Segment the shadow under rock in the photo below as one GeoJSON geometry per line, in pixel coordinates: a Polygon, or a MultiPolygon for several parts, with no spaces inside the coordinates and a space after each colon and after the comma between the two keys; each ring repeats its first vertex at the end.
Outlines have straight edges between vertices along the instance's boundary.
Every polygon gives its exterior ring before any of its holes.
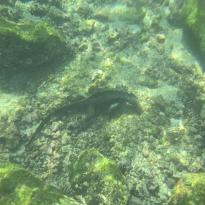
{"type": "MultiPolygon", "coordinates": [[[[54,62],[45,65],[41,65],[37,67],[32,67],[27,69],[11,70],[7,69],[0,70],[0,87],[4,92],[9,93],[22,94],[34,92],[37,88],[42,82],[47,80],[48,76],[59,72],[63,69],[65,64],[65,59],[63,62],[59,64],[59,62],[53,63],[54,62]]],[[[71,57],[69,57],[69,58],[66,62],[68,65],[68,61],[69,63],[71,57]]]]}

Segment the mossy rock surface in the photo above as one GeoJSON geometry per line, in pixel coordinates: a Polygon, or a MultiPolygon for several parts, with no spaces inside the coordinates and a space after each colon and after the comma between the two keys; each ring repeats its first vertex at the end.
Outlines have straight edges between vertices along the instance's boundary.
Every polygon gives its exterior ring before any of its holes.
{"type": "Polygon", "coordinates": [[[127,201],[128,197],[127,186],[126,188],[125,180],[123,176],[115,163],[109,159],[105,157],[96,150],[95,149],[91,149],[85,151],[81,153],[77,161],[73,165],[71,181],[72,179],[72,186],[75,191],[75,194],[84,196],[86,201],[88,205],[96,205],[100,204],[107,205],[111,205],[116,204],[121,205],[125,205],[127,201]]]}
{"type": "Polygon", "coordinates": [[[47,4],[52,6],[61,7],[64,2],[64,0],[51,0],[53,1],[45,0],[35,0],[33,1],[41,4],[47,4]]]}
{"type": "Polygon", "coordinates": [[[5,205],[42,205],[53,205],[51,204],[60,205],[81,205],[71,198],[65,196],[58,192],[55,188],[45,185],[38,179],[30,173],[24,169],[16,165],[0,161],[0,204],[5,205]]]}
{"type": "Polygon", "coordinates": [[[2,18],[0,18],[0,47],[1,53],[0,57],[1,65],[1,69],[12,70],[16,70],[29,69],[31,68],[36,69],[50,65],[55,62],[62,62],[65,55],[69,55],[70,50],[67,45],[64,38],[60,35],[58,31],[49,24],[48,22],[39,20],[30,20],[15,22],[2,18]]]}
{"type": "Polygon", "coordinates": [[[195,39],[195,40],[198,44],[201,53],[205,58],[205,1],[201,0],[185,0],[184,6],[182,10],[182,13],[184,17],[186,26],[189,28],[193,35],[195,39]]]}
{"type": "Polygon", "coordinates": [[[1,4],[4,5],[12,5],[17,1],[15,0],[1,0],[1,4]]]}
{"type": "Polygon", "coordinates": [[[192,173],[188,174],[185,174],[181,180],[177,183],[173,191],[171,199],[169,205],[204,205],[205,201],[205,173],[192,173]]]}

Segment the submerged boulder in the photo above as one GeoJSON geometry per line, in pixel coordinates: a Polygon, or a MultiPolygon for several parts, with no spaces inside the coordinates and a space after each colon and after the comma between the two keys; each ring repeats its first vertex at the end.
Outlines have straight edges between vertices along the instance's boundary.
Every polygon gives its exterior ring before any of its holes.
{"type": "Polygon", "coordinates": [[[88,205],[114,205],[112,204],[125,205],[128,199],[128,194],[127,189],[124,178],[117,166],[114,162],[105,157],[96,150],[94,148],[89,150],[83,151],[80,155],[78,159],[73,165],[71,180],[72,187],[76,195],[82,195],[85,199],[88,205]]]}
{"type": "Polygon", "coordinates": [[[58,192],[55,188],[48,186],[44,185],[40,180],[35,177],[30,173],[24,169],[16,165],[0,161],[0,204],[9,205],[38,205],[80,205],[79,203],[72,199],[58,192]]]}
{"type": "Polygon", "coordinates": [[[18,0],[1,0],[1,4],[4,5],[14,5],[14,3],[18,0]]]}
{"type": "Polygon", "coordinates": [[[173,191],[171,199],[169,205],[204,205],[205,201],[205,173],[188,173],[190,174],[185,174],[181,180],[177,183],[173,191]]]}
{"type": "Polygon", "coordinates": [[[35,0],[33,1],[41,4],[47,4],[53,6],[60,7],[61,9],[61,7],[64,2],[63,0],[51,0],[53,1],[47,0],[35,0]]]}
{"type": "Polygon", "coordinates": [[[185,23],[187,27],[191,32],[194,38],[195,43],[197,43],[200,51],[203,57],[205,57],[205,1],[203,0],[185,0],[184,5],[182,9],[182,15],[184,19],[185,23]]]}
{"type": "Polygon", "coordinates": [[[16,22],[8,20],[4,18],[0,18],[0,54],[1,70],[4,69],[11,71],[17,70],[33,69],[38,69],[42,66],[50,65],[53,63],[62,62],[65,56],[71,54],[70,49],[65,40],[54,27],[44,20],[28,20],[16,22]]]}

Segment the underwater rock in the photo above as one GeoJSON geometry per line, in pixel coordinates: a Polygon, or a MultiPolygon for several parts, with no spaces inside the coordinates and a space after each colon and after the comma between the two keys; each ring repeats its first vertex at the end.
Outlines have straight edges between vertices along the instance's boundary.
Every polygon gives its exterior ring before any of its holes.
{"type": "Polygon", "coordinates": [[[24,169],[16,165],[1,161],[0,164],[0,204],[9,205],[13,204],[14,205],[24,205],[28,204],[39,205],[50,205],[54,204],[63,205],[67,204],[68,205],[81,205],[73,199],[66,196],[60,193],[56,188],[49,186],[43,184],[40,180],[24,169]]]}
{"type": "Polygon", "coordinates": [[[182,13],[182,15],[184,18],[185,23],[187,27],[191,32],[194,38],[193,41],[198,44],[199,49],[203,57],[205,57],[205,2],[202,0],[186,0],[183,6],[182,13]]]}
{"type": "Polygon", "coordinates": [[[171,24],[176,25],[182,25],[183,23],[182,9],[185,0],[169,0],[165,1],[165,4],[167,4],[167,6],[165,10],[165,14],[168,18],[168,20],[169,20],[171,24]]]}
{"type": "Polygon", "coordinates": [[[57,30],[44,20],[45,21],[35,20],[27,20],[16,22],[10,21],[0,17],[0,48],[1,52],[0,54],[1,70],[5,70],[9,72],[21,70],[34,69],[40,69],[41,65],[45,67],[50,65],[53,63],[62,62],[65,56],[70,54],[69,49],[65,40],[58,32],[57,30]]]}
{"type": "Polygon", "coordinates": [[[61,7],[64,1],[62,0],[51,0],[53,1],[49,0],[35,0],[33,1],[41,4],[47,4],[52,6],[61,7]]]}
{"type": "Polygon", "coordinates": [[[56,25],[62,25],[64,23],[69,21],[69,15],[68,15],[60,9],[54,6],[52,6],[45,4],[35,3],[33,2],[26,6],[26,8],[33,16],[38,17],[49,19],[50,22],[55,22],[56,25]]]}
{"type": "Polygon", "coordinates": [[[1,4],[4,5],[14,5],[17,0],[1,0],[1,4]]]}
{"type": "Polygon", "coordinates": [[[174,189],[170,200],[169,205],[204,205],[205,199],[205,173],[187,173],[189,174],[185,174],[180,181],[176,184],[174,189]]]}
{"type": "Polygon", "coordinates": [[[141,22],[145,15],[145,14],[142,8],[140,7],[128,7],[127,5],[123,4],[118,4],[114,6],[112,5],[111,5],[103,7],[96,11],[94,15],[96,19],[103,21],[105,20],[112,21],[118,21],[134,24],[141,22]]]}
{"type": "Polygon", "coordinates": [[[105,157],[96,150],[95,149],[91,149],[82,152],[79,156],[77,161],[73,163],[71,178],[71,182],[73,190],[75,190],[75,195],[82,195],[85,199],[88,205],[114,205],[112,204],[124,205],[127,203],[128,197],[128,193],[124,178],[116,164],[112,161],[105,157]]]}
{"type": "Polygon", "coordinates": [[[32,0],[20,0],[21,2],[26,3],[30,2],[32,0]]]}

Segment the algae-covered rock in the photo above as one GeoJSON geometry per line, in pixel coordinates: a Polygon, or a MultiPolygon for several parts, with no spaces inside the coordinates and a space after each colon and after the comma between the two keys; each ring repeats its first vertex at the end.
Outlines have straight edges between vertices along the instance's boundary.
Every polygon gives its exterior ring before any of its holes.
{"type": "Polygon", "coordinates": [[[69,54],[69,50],[66,45],[65,39],[48,23],[44,20],[45,21],[35,20],[28,20],[17,22],[10,21],[0,17],[0,44],[1,56],[0,54],[1,69],[13,70],[26,69],[30,68],[39,69],[39,67],[49,65],[54,62],[58,62],[63,60],[64,56],[69,54]]]}
{"type": "Polygon", "coordinates": [[[133,24],[139,23],[144,18],[145,14],[142,8],[140,7],[128,7],[127,5],[123,4],[119,4],[115,6],[111,5],[103,7],[98,10],[96,10],[95,15],[96,18],[99,19],[106,19],[110,21],[120,21],[128,23],[133,24]]]}
{"type": "Polygon", "coordinates": [[[173,191],[171,199],[169,205],[204,205],[205,201],[205,173],[188,173],[190,174],[185,174],[181,180],[177,183],[173,191]]]}
{"type": "Polygon", "coordinates": [[[72,175],[71,177],[72,183],[72,187],[77,195],[83,195],[88,205],[99,205],[97,204],[106,205],[111,205],[116,204],[121,205],[125,205],[127,201],[128,197],[128,193],[126,189],[125,180],[123,176],[118,168],[114,162],[105,157],[94,149],[90,149],[81,153],[77,161],[73,165],[72,175]]]}
{"type": "Polygon", "coordinates": [[[1,4],[6,5],[12,5],[17,1],[15,0],[1,0],[1,4]]]}
{"type": "Polygon", "coordinates": [[[61,205],[81,205],[74,200],[58,192],[55,188],[48,186],[44,185],[40,180],[35,177],[30,173],[24,169],[16,165],[0,161],[0,204],[9,205],[29,205],[27,204],[34,205],[61,205]]]}
{"type": "Polygon", "coordinates": [[[52,6],[61,7],[64,2],[64,0],[51,0],[53,1],[45,0],[35,0],[33,1],[41,4],[48,4],[52,6]]]}
{"type": "Polygon", "coordinates": [[[198,45],[201,53],[205,58],[205,1],[201,0],[186,0],[183,7],[182,12],[182,14],[184,18],[186,26],[189,28],[193,35],[195,39],[194,39],[198,45]]]}

